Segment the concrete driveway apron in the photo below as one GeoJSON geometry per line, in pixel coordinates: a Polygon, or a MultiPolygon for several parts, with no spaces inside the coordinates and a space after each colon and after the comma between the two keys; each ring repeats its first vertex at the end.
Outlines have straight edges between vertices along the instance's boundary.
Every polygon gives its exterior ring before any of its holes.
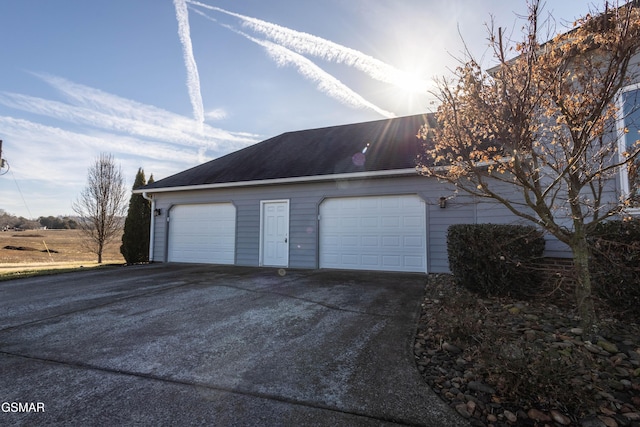
{"type": "Polygon", "coordinates": [[[423,290],[424,276],[405,274],[284,270],[196,265],[160,264],[145,266],[123,267],[0,282],[0,425],[310,425],[401,425],[458,426],[466,423],[430,390],[416,371],[412,353],[413,335],[423,290]]]}

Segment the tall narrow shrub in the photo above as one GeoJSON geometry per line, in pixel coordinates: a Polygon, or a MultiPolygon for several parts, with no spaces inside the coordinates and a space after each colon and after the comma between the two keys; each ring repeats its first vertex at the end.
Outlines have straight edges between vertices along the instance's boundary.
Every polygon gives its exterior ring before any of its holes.
{"type": "MultiPolygon", "coordinates": [[[[147,262],[149,253],[150,222],[151,208],[150,201],[146,200],[141,194],[132,194],[130,199],[127,217],[126,217],[120,250],[127,263],[134,263],[147,262]]],[[[145,185],[146,183],[144,171],[141,167],[137,172],[133,186],[134,190],[145,185]]]]}

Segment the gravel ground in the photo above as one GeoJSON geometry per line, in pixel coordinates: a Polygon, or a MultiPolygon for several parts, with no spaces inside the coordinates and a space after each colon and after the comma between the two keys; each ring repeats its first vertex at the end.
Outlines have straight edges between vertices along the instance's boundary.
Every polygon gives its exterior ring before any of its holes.
{"type": "MultiPolygon", "coordinates": [[[[610,427],[623,426],[640,427],[640,327],[636,318],[602,319],[599,336],[591,340],[584,336],[566,293],[559,292],[528,302],[505,298],[482,299],[457,286],[449,275],[429,275],[416,336],[414,350],[417,367],[427,382],[440,397],[475,426],[555,426],[610,427]]],[[[608,312],[600,307],[600,315],[608,312]]]]}

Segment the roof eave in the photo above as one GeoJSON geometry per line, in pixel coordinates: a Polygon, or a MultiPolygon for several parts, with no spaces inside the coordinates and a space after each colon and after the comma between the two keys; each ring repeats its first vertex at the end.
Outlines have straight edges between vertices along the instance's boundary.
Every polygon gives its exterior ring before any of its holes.
{"type": "Polygon", "coordinates": [[[133,194],[148,194],[202,190],[259,186],[290,184],[312,182],[333,181],[340,180],[361,179],[383,177],[419,175],[417,168],[406,168],[404,169],[399,169],[335,174],[271,179],[247,181],[239,181],[224,183],[203,184],[182,186],[164,187],[146,189],[142,188],[133,190],[133,194]]]}

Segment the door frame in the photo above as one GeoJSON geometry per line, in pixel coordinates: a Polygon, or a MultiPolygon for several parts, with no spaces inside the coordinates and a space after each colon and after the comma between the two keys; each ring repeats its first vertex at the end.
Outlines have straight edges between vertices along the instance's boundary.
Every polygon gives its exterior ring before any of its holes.
{"type": "Polygon", "coordinates": [[[265,217],[265,209],[268,204],[285,204],[287,213],[286,224],[286,257],[284,265],[269,265],[267,266],[279,267],[283,267],[287,268],[289,265],[290,233],[290,199],[276,199],[272,200],[260,200],[260,220],[259,243],[259,266],[265,266],[264,259],[264,246],[266,242],[265,235],[266,229],[264,225],[265,217]]]}

